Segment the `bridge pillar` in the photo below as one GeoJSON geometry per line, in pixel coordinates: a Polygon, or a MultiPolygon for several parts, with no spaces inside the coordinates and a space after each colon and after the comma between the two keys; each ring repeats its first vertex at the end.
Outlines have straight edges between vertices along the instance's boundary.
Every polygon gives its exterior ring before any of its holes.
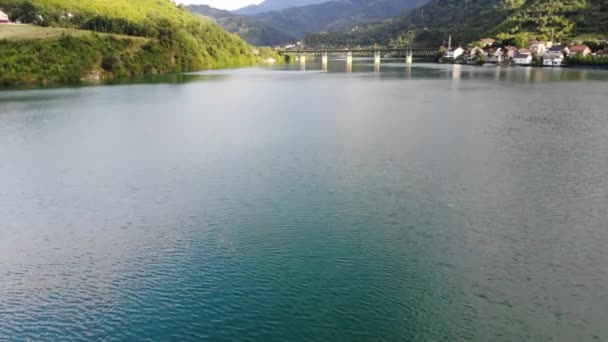
{"type": "Polygon", "coordinates": [[[323,53],[322,51],[322,70],[326,72],[327,72],[328,68],[328,52],[324,51],[323,53]]]}
{"type": "Polygon", "coordinates": [[[353,55],[352,51],[348,51],[346,55],[347,56],[346,61],[346,72],[352,72],[352,65],[353,55]]]}
{"type": "Polygon", "coordinates": [[[306,55],[305,53],[301,53],[299,56],[300,65],[300,69],[301,71],[305,71],[306,69],[306,55]]]}
{"type": "Polygon", "coordinates": [[[412,65],[413,61],[413,54],[411,50],[408,50],[406,54],[406,64],[408,65],[412,65]]]}
{"type": "Polygon", "coordinates": [[[379,65],[381,61],[381,52],[379,51],[375,51],[374,54],[374,64],[378,64],[379,65]]]}
{"type": "Polygon", "coordinates": [[[352,51],[348,51],[346,54],[347,60],[347,64],[351,64],[352,66],[353,55],[352,51]]]}

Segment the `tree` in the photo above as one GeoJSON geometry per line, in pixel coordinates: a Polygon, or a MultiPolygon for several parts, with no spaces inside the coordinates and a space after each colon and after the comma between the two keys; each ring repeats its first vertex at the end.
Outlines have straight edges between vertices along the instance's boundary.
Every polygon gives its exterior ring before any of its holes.
{"type": "Polygon", "coordinates": [[[439,62],[442,60],[445,55],[447,51],[447,49],[443,46],[441,46],[437,52],[436,61],[439,62]]]}
{"type": "Polygon", "coordinates": [[[24,23],[33,23],[38,20],[37,15],[37,9],[33,3],[29,1],[24,1],[17,7],[12,10],[10,14],[13,21],[20,21],[24,23]]]}

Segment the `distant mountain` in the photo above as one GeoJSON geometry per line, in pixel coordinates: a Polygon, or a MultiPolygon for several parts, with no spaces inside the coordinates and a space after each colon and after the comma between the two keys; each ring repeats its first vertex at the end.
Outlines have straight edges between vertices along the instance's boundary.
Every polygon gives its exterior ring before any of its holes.
{"type": "Polygon", "coordinates": [[[292,7],[278,11],[265,12],[252,16],[243,16],[228,12],[211,8],[207,6],[189,6],[190,10],[200,15],[214,18],[216,22],[231,32],[235,32],[250,43],[256,45],[277,45],[290,43],[297,39],[301,39],[308,33],[352,28],[362,24],[393,17],[405,11],[424,4],[430,0],[336,0],[318,4],[299,7],[292,7]]]}
{"type": "Polygon", "coordinates": [[[190,11],[198,15],[213,21],[220,25],[226,30],[237,34],[249,43],[256,46],[275,46],[295,42],[296,38],[288,34],[281,31],[277,28],[255,17],[237,15],[231,12],[214,8],[207,5],[192,5],[188,7],[190,11]]]}
{"type": "Polygon", "coordinates": [[[501,40],[512,44],[525,45],[527,41],[534,39],[549,40],[552,34],[557,39],[569,40],[579,35],[605,35],[608,30],[608,0],[467,0],[431,0],[425,5],[415,10],[393,19],[360,26],[355,30],[344,30],[340,32],[316,33],[309,34],[305,39],[306,44],[330,46],[388,44],[393,40],[412,40],[416,42],[434,42],[444,40],[452,34],[454,43],[466,44],[474,40],[489,36],[497,37],[501,40]]]}
{"type": "Polygon", "coordinates": [[[266,0],[261,3],[257,5],[250,5],[234,11],[235,14],[244,15],[254,15],[265,12],[275,11],[279,11],[288,8],[295,7],[299,7],[322,3],[329,0],[266,0]]]}
{"type": "Polygon", "coordinates": [[[389,18],[399,15],[402,11],[407,10],[426,3],[429,0],[336,0],[303,7],[293,7],[281,11],[261,13],[255,17],[293,36],[300,38],[310,32],[317,32],[346,29],[362,24],[389,18]]]}

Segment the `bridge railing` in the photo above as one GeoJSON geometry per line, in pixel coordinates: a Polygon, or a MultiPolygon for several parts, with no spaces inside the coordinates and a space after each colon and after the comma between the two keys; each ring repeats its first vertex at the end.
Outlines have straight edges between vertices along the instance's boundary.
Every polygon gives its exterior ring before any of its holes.
{"type": "Polygon", "coordinates": [[[282,56],[291,55],[300,55],[320,57],[323,56],[344,56],[349,54],[360,57],[372,57],[379,53],[382,55],[392,54],[401,55],[406,55],[411,54],[414,56],[436,56],[438,49],[437,47],[402,47],[400,48],[353,49],[281,49],[276,51],[282,56]]]}

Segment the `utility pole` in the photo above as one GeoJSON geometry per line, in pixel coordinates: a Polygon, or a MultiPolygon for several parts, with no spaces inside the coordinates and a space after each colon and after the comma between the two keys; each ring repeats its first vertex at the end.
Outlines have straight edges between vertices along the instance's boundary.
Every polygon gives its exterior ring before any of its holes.
{"type": "Polygon", "coordinates": [[[468,10],[468,0],[465,0],[465,11],[468,10]]]}

